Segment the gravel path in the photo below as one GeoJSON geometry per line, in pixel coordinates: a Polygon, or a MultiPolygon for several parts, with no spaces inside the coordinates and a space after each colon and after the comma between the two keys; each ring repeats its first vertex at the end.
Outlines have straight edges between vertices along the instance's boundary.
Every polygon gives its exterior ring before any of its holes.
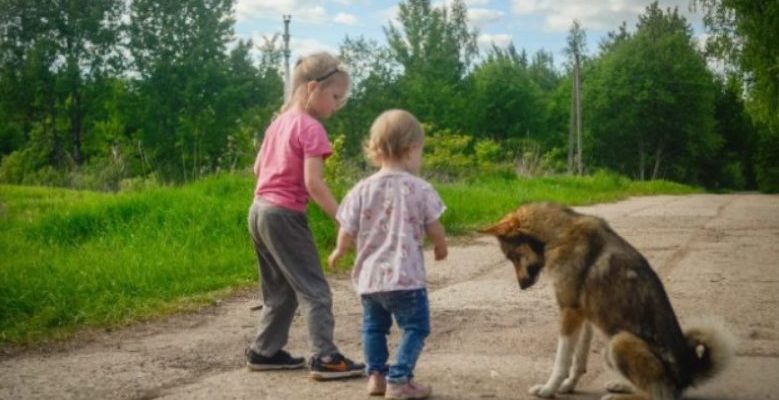
{"type": "MultiPolygon", "coordinates": [[[[737,194],[639,197],[616,203],[576,208],[583,212],[601,216],[645,255],[662,278],[681,323],[700,314],[724,317],[739,341],[735,363],[715,381],[687,392],[687,399],[779,399],[779,196],[737,194]]],[[[261,373],[248,371],[243,364],[243,348],[254,334],[258,312],[249,309],[261,301],[253,290],[196,313],[177,316],[108,333],[81,335],[70,342],[0,357],[0,399],[331,399],[367,399],[364,380],[313,382],[304,371],[261,373]]],[[[433,330],[416,371],[418,381],[432,384],[437,399],[528,399],[527,388],[546,379],[553,362],[557,333],[557,312],[548,281],[543,277],[531,290],[520,292],[508,262],[504,260],[493,238],[478,236],[457,240],[445,262],[427,261],[433,330]]],[[[360,306],[346,276],[332,277],[337,343],[349,357],[360,359],[360,306]]],[[[559,398],[597,399],[604,393],[603,384],[613,376],[602,367],[603,338],[596,335],[588,370],[579,385],[579,393],[559,398]]],[[[298,317],[294,322],[288,349],[295,355],[307,352],[304,320],[298,317]]]]}

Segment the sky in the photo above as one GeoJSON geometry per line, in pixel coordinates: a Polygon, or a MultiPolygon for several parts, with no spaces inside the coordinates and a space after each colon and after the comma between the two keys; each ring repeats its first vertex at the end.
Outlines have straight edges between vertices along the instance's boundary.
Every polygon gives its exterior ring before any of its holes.
{"type": "MultiPolygon", "coordinates": [[[[586,32],[588,54],[596,53],[600,42],[607,32],[616,30],[624,20],[629,30],[633,32],[638,17],[653,0],[466,0],[470,26],[478,30],[478,43],[482,53],[493,44],[504,48],[512,42],[517,49],[524,49],[531,55],[541,49],[551,52],[558,67],[562,62],[567,33],[574,19],[578,19],[586,32]]],[[[392,23],[398,26],[396,19],[398,7],[396,1],[346,0],[236,0],[236,37],[243,39],[252,39],[256,45],[261,45],[284,31],[283,15],[291,15],[290,32],[291,64],[300,56],[323,50],[336,54],[345,37],[356,38],[361,36],[384,45],[386,40],[383,28],[392,23]]],[[[690,11],[690,0],[659,0],[662,9],[677,7],[693,28],[694,34],[700,41],[705,40],[700,11],[690,11]]],[[[445,6],[450,0],[432,0],[433,6],[445,6]]],[[[282,43],[280,36],[276,43],[282,43]]]]}

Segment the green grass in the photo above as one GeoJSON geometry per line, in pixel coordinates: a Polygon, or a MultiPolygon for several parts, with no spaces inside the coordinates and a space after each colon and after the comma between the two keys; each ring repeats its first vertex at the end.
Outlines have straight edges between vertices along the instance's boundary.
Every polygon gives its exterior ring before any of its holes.
{"type": "Polygon", "coordinates": [[[560,176],[537,178],[515,178],[487,177],[475,180],[436,186],[448,208],[442,220],[449,233],[459,234],[474,230],[496,221],[505,214],[522,204],[535,201],[552,201],[572,206],[616,201],[632,196],[662,194],[685,194],[699,192],[699,189],[667,181],[636,182],[623,177],[604,173],[599,173],[591,176],[582,177],[560,176]]]}
{"type": "MultiPolygon", "coordinates": [[[[138,320],[202,306],[239,288],[255,285],[257,277],[256,262],[246,227],[246,215],[252,196],[253,178],[241,175],[222,175],[177,188],[156,188],[140,192],[111,194],[48,188],[0,185],[0,343],[22,344],[67,337],[82,327],[114,327],[138,320]]],[[[436,185],[448,207],[443,222],[451,234],[461,234],[492,222],[525,201],[550,200],[572,205],[619,200],[628,196],[664,193],[691,193],[696,189],[666,182],[636,183],[623,178],[602,174],[585,178],[562,177],[523,179],[491,177],[465,182],[436,185]]],[[[335,225],[313,206],[308,215],[322,258],[334,246],[335,225]]],[[[347,188],[341,187],[334,190],[342,195],[347,188]]]]}

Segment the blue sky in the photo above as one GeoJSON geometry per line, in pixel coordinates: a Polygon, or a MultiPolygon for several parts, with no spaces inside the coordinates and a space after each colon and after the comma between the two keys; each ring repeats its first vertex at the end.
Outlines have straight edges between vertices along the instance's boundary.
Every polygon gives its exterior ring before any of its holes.
{"type": "MultiPolygon", "coordinates": [[[[615,29],[625,20],[630,31],[634,29],[638,17],[653,0],[467,0],[469,25],[479,30],[478,42],[481,49],[488,49],[492,43],[504,47],[513,42],[518,49],[525,48],[530,55],[540,49],[551,51],[558,66],[562,61],[567,33],[574,18],[578,19],[587,33],[587,45],[590,53],[596,52],[602,36],[615,29]]],[[[292,14],[292,20],[290,25],[292,62],[299,56],[320,50],[327,50],[337,54],[339,45],[346,36],[355,38],[361,36],[375,40],[382,44],[386,43],[383,28],[396,18],[398,1],[341,0],[236,0],[236,33],[239,38],[252,38],[255,44],[261,44],[266,39],[283,32],[282,14],[292,14]]],[[[661,8],[677,7],[692,25],[696,35],[700,40],[704,39],[700,13],[689,10],[689,0],[660,0],[661,8]]],[[[433,0],[434,7],[447,4],[446,0],[433,0]]]]}

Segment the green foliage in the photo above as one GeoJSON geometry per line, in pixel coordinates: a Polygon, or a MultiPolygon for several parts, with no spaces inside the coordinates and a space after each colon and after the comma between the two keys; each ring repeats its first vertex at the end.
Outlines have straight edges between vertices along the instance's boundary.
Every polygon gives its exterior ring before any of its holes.
{"type": "Polygon", "coordinates": [[[779,3],[772,0],[695,0],[694,4],[701,5],[705,11],[704,22],[711,34],[711,40],[707,42],[707,51],[727,61],[735,73],[748,77],[752,81],[748,88],[753,94],[755,100],[760,106],[761,110],[756,110],[756,116],[761,120],[779,120],[779,76],[776,72],[779,66],[779,32],[776,28],[779,24],[779,3]]]}
{"type": "MultiPolygon", "coordinates": [[[[777,192],[779,184],[779,158],[776,150],[779,136],[779,61],[779,30],[779,2],[771,0],[697,0],[692,3],[702,6],[705,12],[704,23],[708,29],[711,37],[707,44],[708,52],[725,61],[729,73],[739,76],[741,82],[749,82],[742,87],[749,93],[747,106],[750,114],[756,123],[759,143],[756,152],[748,154],[753,156],[755,179],[759,189],[768,192],[777,192]]],[[[742,163],[748,172],[750,163],[742,163]]],[[[748,173],[747,179],[748,183],[752,176],[748,173]]]]}
{"type": "Polygon", "coordinates": [[[475,118],[472,125],[472,130],[481,136],[499,140],[504,139],[522,137],[538,138],[545,132],[543,124],[546,120],[541,91],[531,79],[527,70],[516,58],[498,52],[475,69],[471,76],[473,82],[472,95],[472,101],[480,106],[473,111],[475,118]]]}
{"type": "Polygon", "coordinates": [[[425,173],[442,178],[449,178],[460,177],[472,171],[475,166],[475,160],[471,155],[473,151],[472,143],[474,138],[460,134],[453,134],[445,131],[428,135],[425,140],[425,154],[423,160],[423,168],[425,173]]]}
{"type": "Polygon", "coordinates": [[[251,200],[252,179],[242,176],[222,176],[177,189],[159,188],[124,194],[107,194],[27,187],[0,186],[0,201],[4,206],[0,228],[0,316],[0,341],[24,342],[67,333],[77,326],[112,326],[132,320],[202,304],[224,288],[248,285],[256,281],[255,264],[245,225],[246,211],[251,200]]]}
{"type": "Polygon", "coordinates": [[[325,123],[329,132],[344,136],[344,150],[348,158],[362,158],[362,145],[367,137],[370,126],[375,118],[387,109],[399,107],[398,100],[401,96],[401,92],[397,84],[397,70],[400,66],[390,55],[389,49],[375,42],[363,38],[353,39],[347,37],[341,45],[340,58],[349,68],[352,81],[352,90],[346,106],[325,123]]]}
{"type": "Polygon", "coordinates": [[[615,201],[630,196],[664,193],[671,194],[695,193],[696,189],[666,181],[655,181],[635,182],[623,177],[607,172],[599,172],[589,177],[554,176],[539,178],[508,177],[504,175],[483,175],[477,180],[460,181],[435,185],[447,207],[447,211],[441,219],[449,234],[461,234],[480,228],[504,215],[508,210],[512,210],[524,203],[535,201],[554,201],[569,205],[582,205],[603,202],[615,201]]]}
{"type": "Polygon", "coordinates": [[[346,186],[352,183],[359,175],[359,170],[356,165],[344,156],[345,138],[343,135],[337,135],[332,140],[333,153],[327,159],[325,165],[325,178],[328,184],[340,187],[346,186]]]}
{"type": "MultiPolygon", "coordinates": [[[[192,181],[209,174],[240,170],[251,165],[266,126],[281,105],[282,83],[279,66],[283,54],[277,40],[256,44],[234,38],[234,0],[137,1],[0,1],[0,182],[53,185],[106,191],[192,181]]],[[[584,45],[584,26],[573,24],[567,56],[583,59],[584,160],[592,169],[605,168],[639,178],[664,177],[719,189],[769,188],[775,180],[776,159],[771,149],[779,128],[776,63],[777,5],[765,0],[697,0],[705,8],[717,55],[729,58],[728,74],[739,76],[732,88],[721,89],[697,51],[687,22],[674,10],[661,10],[656,3],[647,8],[633,33],[623,23],[601,43],[601,54],[589,58],[584,45]]],[[[460,153],[456,138],[431,152],[430,173],[449,178],[483,173],[541,175],[560,170],[569,131],[571,84],[570,72],[555,69],[551,49],[528,56],[524,49],[494,47],[483,57],[477,58],[476,31],[469,27],[466,3],[460,0],[439,5],[427,0],[400,1],[398,20],[385,27],[386,44],[362,38],[345,38],[340,52],[353,77],[352,97],[343,110],[325,123],[329,133],[344,137],[337,164],[347,169],[362,167],[361,146],[375,117],[388,108],[404,108],[438,130],[463,133],[472,140],[460,153]],[[492,140],[504,151],[498,156],[484,139],[492,140]]]]}
{"type": "Polygon", "coordinates": [[[690,28],[676,10],[663,12],[654,2],[639,19],[636,33],[615,45],[585,73],[585,113],[588,117],[588,129],[594,142],[591,156],[596,166],[608,168],[641,179],[656,179],[662,177],[685,182],[697,182],[702,161],[715,155],[722,144],[722,139],[714,130],[714,85],[704,59],[697,51],[691,39],[690,28]]]}
{"type": "MultiPolygon", "coordinates": [[[[233,289],[256,285],[257,273],[255,257],[246,227],[246,213],[252,198],[253,178],[246,175],[219,175],[177,188],[156,186],[113,194],[47,188],[0,185],[0,343],[27,343],[67,336],[80,327],[111,327],[168,313],[198,307],[227,294],[233,289]]],[[[633,182],[615,175],[600,173],[590,177],[553,177],[530,179],[501,175],[484,175],[475,180],[435,184],[448,208],[442,220],[450,234],[464,233],[485,225],[526,201],[551,200],[573,205],[616,200],[631,195],[659,193],[690,193],[691,188],[665,182],[633,182]]],[[[308,217],[322,259],[334,247],[336,225],[316,207],[310,207],[308,217]]],[[[348,187],[335,185],[334,191],[342,195],[348,187]]]]}
{"type": "Polygon", "coordinates": [[[415,114],[421,121],[435,121],[444,126],[459,128],[465,125],[464,113],[468,108],[468,104],[463,93],[464,89],[463,78],[478,50],[476,43],[477,32],[469,28],[467,21],[467,10],[462,0],[454,0],[449,6],[433,7],[430,0],[411,0],[398,3],[398,27],[391,23],[385,30],[390,54],[403,69],[403,74],[398,81],[399,93],[400,97],[395,103],[415,114]]]}
{"type": "Polygon", "coordinates": [[[759,138],[758,148],[756,156],[756,176],[758,188],[762,191],[768,193],[779,193],[779,132],[766,129],[762,132],[759,138]]]}
{"type": "Polygon", "coordinates": [[[757,130],[748,114],[743,101],[739,94],[741,84],[735,79],[731,78],[727,83],[716,81],[715,116],[716,121],[715,132],[723,139],[723,144],[718,151],[701,161],[702,166],[698,180],[708,188],[720,190],[724,188],[740,190],[757,188],[753,163],[753,156],[756,152],[757,140],[757,130]]]}

